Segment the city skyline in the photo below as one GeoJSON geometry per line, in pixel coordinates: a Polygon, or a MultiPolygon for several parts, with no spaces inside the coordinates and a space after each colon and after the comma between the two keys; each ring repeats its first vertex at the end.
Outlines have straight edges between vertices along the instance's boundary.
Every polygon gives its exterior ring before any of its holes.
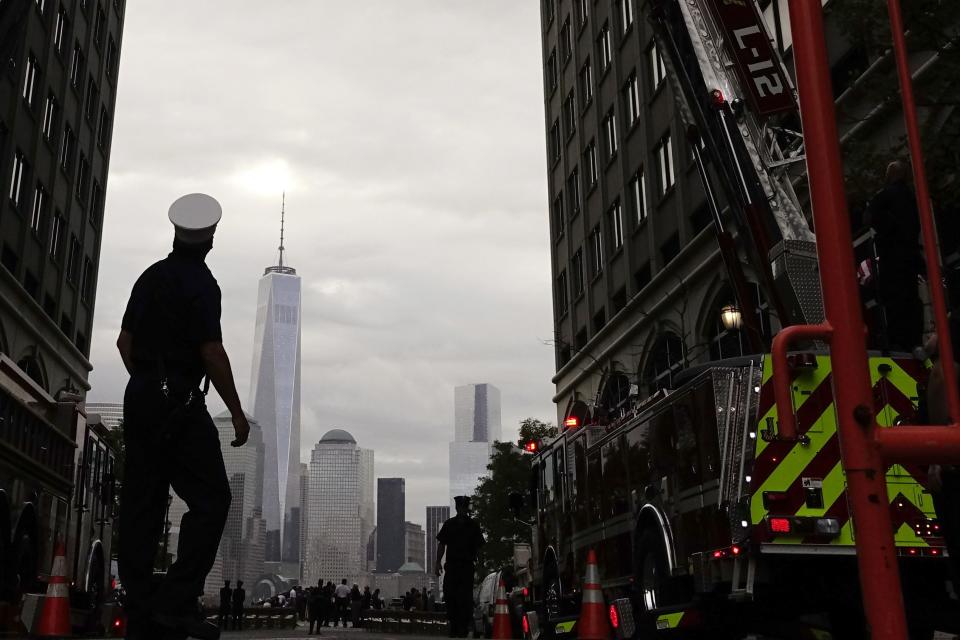
{"type": "MultiPolygon", "coordinates": [[[[92,346],[91,401],[119,401],[128,379],[114,347],[124,306],[136,275],[169,252],[173,234],[165,213],[175,198],[192,191],[208,192],[222,203],[224,214],[207,261],[223,292],[223,333],[242,399],[249,397],[255,316],[252,284],[276,260],[278,208],[284,189],[288,208],[286,257],[302,277],[301,461],[308,461],[313,446],[328,428],[341,427],[378,451],[377,474],[407,477],[407,520],[422,521],[425,506],[447,503],[447,449],[451,434],[450,389],[473,380],[491,380],[504,391],[504,437],[511,440],[520,420],[529,416],[554,420],[552,376],[549,253],[542,234],[546,219],[538,6],[495,0],[481,6],[410,4],[365,0],[362,5],[292,1],[286,12],[265,5],[173,0],[162,5],[142,3],[127,6],[124,40],[92,346]],[[241,52],[251,37],[263,43],[266,57],[251,61],[241,52]],[[462,118],[462,95],[476,95],[481,104],[469,120],[462,118]],[[362,56],[340,55],[361,40],[366,42],[362,56]],[[494,193],[475,178],[480,174],[497,186],[494,193]],[[385,75],[385,83],[378,88],[368,79],[385,75]],[[325,83],[303,83],[320,73],[325,83]]],[[[207,400],[214,414],[224,407],[213,392],[207,400]]]]}

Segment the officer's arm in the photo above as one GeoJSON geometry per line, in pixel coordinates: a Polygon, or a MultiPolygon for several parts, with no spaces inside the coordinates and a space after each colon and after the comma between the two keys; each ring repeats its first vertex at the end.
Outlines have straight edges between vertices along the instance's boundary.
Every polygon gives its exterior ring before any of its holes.
{"type": "Polygon", "coordinates": [[[232,446],[242,446],[246,441],[249,434],[249,426],[241,406],[228,356],[221,342],[206,342],[201,345],[201,357],[207,374],[231,415],[236,433],[236,439],[232,442],[232,446]]]}
{"type": "Polygon", "coordinates": [[[133,336],[128,330],[122,329],[116,343],[123,363],[129,375],[133,376],[133,365],[132,354],[133,336]]]}
{"type": "Polygon", "coordinates": [[[442,565],[442,560],[446,549],[446,545],[442,542],[438,542],[437,553],[435,568],[436,566],[436,574],[440,576],[442,565]]]}

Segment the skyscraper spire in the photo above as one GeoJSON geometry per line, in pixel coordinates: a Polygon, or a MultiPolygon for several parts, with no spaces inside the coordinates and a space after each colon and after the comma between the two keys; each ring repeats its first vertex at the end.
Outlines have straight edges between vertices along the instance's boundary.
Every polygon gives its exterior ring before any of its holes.
{"type": "Polygon", "coordinates": [[[264,271],[265,274],[272,273],[291,275],[296,275],[296,270],[289,266],[285,266],[284,262],[285,244],[285,193],[284,191],[282,196],[281,215],[280,244],[278,248],[279,252],[279,256],[277,264],[272,266],[267,267],[264,271]]]}
{"type": "Polygon", "coordinates": [[[278,265],[282,270],[283,266],[283,254],[285,249],[284,244],[284,236],[285,214],[285,190],[282,195],[281,224],[279,254],[279,260],[278,265]]]}

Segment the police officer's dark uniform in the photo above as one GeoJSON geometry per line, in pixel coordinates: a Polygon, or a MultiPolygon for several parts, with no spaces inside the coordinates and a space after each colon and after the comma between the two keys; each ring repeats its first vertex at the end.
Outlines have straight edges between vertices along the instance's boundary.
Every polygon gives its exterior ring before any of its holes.
{"type": "Polygon", "coordinates": [[[221,588],[219,593],[220,599],[218,617],[218,624],[222,630],[224,628],[229,628],[230,624],[231,602],[233,593],[230,587],[230,581],[225,581],[224,587],[221,588]]]}
{"type": "MultiPolygon", "coordinates": [[[[231,500],[217,429],[208,414],[200,387],[207,370],[200,346],[221,343],[219,286],[203,260],[212,247],[213,232],[221,214],[219,204],[207,195],[193,194],[176,200],[169,213],[176,230],[173,252],[147,269],[135,283],[123,319],[118,348],[131,375],[124,398],[124,435],[126,461],[119,520],[119,573],[127,592],[128,638],[183,637],[218,638],[219,630],[201,619],[196,604],[214,562],[231,500]],[[176,560],[158,585],[153,576],[154,557],[162,534],[170,487],[187,503],[189,511],[182,517],[176,560]]],[[[228,406],[240,407],[224,352],[225,372],[213,380],[228,406]]],[[[247,439],[238,432],[237,447],[247,439]]]]}
{"type": "Polygon", "coordinates": [[[465,496],[456,496],[455,501],[457,514],[443,524],[438,534],[437,573],[440,573],[441,561],[445,552],[447,561],[442,565],[445,572],[443,582],[444,599],[449,623],[449,637],[467,637],[473,613],[473,590],[476,558],[480,548],[485,542],[480,526],[469,516],[469,498],[465,496]]]}
{"type": "Polygon", "coordinates": [[[232,621],[234,630],[242,630],[245,616],[244,607],[246,595],[242,580],[237,582],[237,587],[233,590],[232,597],[232,621]]]}

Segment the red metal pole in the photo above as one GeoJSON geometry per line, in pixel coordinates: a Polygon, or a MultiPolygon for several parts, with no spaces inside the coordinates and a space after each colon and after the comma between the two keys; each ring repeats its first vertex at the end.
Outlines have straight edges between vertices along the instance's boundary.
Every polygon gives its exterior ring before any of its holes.
{"type": "Polygon", "coordinates": [[[790,0],[790,13],[811,199],[815,223],[826,322],[832,327],[831,358],[839,436],[856,534],[857,553],[864,604],[872,639],[877,640],[907,640],[907,631],[885,481],[884,464],[879,447],[871,437],[875,422],[863,317],[859,306],[860,296],[854,269],[855,261],[844,187],[842,166],[822,18],[821,0],[790,0]]]}
{"type": "MultiPolygon", "coordinates": [[[[948,327],[947,309],[942,284],[942,276],[936,231],[923,158],[922,143],[919,128],[901,10],[900,0],[888,0],[888,7],[907,135],[916,192],[916,196],[922,231],[930,293],[939,340],[940,354],[952,354],[952,341],[948,327]]],[[[945,385],[948,390],[948,407],[952,423],[960,422],[960,396],[958,392],[956,373],[952,356],[941,359],[945,385]]]]}

